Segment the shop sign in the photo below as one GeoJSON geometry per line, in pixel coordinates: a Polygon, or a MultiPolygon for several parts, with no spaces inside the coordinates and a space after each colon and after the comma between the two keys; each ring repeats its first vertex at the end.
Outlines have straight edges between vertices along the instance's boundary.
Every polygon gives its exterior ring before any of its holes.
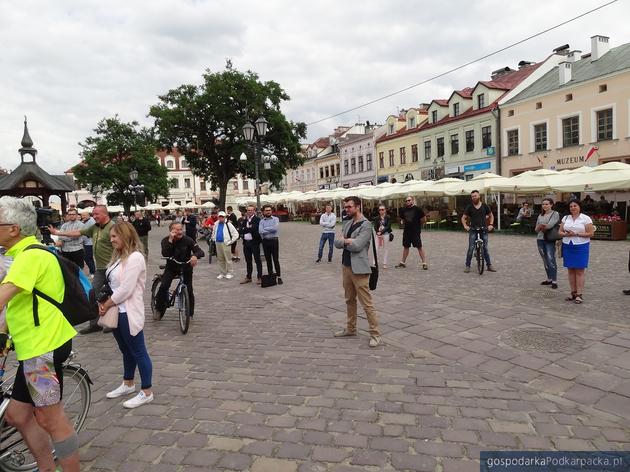
{"type": "Polygon", "coordinates": [[[464,165],[463,172],[469,172],[483,170],[491,169],[492,165],[492,161],[487,161],[485,162],[468,165],[464,165]]]}

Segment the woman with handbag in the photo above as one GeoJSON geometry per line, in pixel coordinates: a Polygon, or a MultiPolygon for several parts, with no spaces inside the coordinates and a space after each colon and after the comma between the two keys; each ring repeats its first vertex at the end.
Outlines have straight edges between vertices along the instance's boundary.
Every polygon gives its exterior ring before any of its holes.
{"type": "Polygon", "coordinates": [[[585,283],[585,270],[588,266],[590,243],[590,239],[594,234],[594,227],[591,218],[581,212],[581,203],[576,200],[572,200],[569,205],[570,214],[564,217],[560,226],[559,232],[563,239],[563,265],[568,269],[568,273],[571,290],[571,295],[564,300],[567,301],[572,301],[577,304],[583,303],[583,297],[582,293],[585,283]]]}
{"type": "Polygon", "coordinates": [[[104,322],[113,329],[113,333],[123,357],[123,383],[117,388],[105,395],[110,399],[135,393],[136,390],[134,380],[136,366],[139,370],[141,381],[141,390],[137,395],[123,403],[124,408],[135,408],[153,401],[152,384],[152,363],[146,348],[143,330],[145,318],[143,297],[146,279],[146,267],[140,240],[133,226],[126,222],[118,222],[112,227],[110,236],[113,249],[112,259],[106,272],[107,281],[111,289],[111,296],[103,301],[99,300],[100,323],[104,322]]]}
{"type": "Polygon", "coordinates": [[[393,234],[391,226],[391,220],[384,205],[379,205],[378,211],[378,215],[373,221],[374,228],[376,233],[376,245],[378,249],[378,253],[383,263],[382,267],[387,270],[387,266],[389,247],[390,243],[393,239],[393,234]]]}
{"type": "Polygon", "coordinates": [[[555,255],[555,250],[556,241],[561,238],[559,235],[559,230],[560,216],[558,212],[553,210],[553,201],[550,197],[542,200],[542,213],[538,216],[535,229],[538,233],[537,240],[538,249],[543,262],[547,277],[545,281],[541,282],[541,285],[551,285],[551,289],[557,289],[557,267],[555,255]]]}

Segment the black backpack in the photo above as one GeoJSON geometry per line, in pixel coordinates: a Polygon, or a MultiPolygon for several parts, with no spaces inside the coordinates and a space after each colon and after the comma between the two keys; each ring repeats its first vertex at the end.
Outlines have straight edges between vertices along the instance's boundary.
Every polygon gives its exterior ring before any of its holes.
{"type": "Polygon", "coordinates": [[[38,311],[39,298],[45,300],[53,305],[60,310],[71,325],[75,326],[94,319],[98,316],[96,300],[93,288],[88,278],[78,266],[73,262],[65,258],[58,255],[46,246],[38,245],[30,245],[25,250],[37,249],[44,250],[56,257],[60,267],[64,281],[64,294],[61,304],[48,295],[37,289],[33,289],[32,293],[33,297],[33,314],[35,326],[40,326],[38,311]]]}

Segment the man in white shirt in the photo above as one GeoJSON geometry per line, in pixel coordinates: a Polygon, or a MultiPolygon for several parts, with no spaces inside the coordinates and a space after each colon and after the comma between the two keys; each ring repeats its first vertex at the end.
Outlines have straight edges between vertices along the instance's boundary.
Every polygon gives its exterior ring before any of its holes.
{"type": "Polygon", "coordinates": [[[325,211],[320,217],[319,225],[322,227],[322,231],[316,263],[320,263],[323,255],[323,249],[327,241],[329,246],[328,257],[328,263],[332,262],[334,243],[336,219],[336,215],[332,211],[332,204],[326,204],[325,211]]]}

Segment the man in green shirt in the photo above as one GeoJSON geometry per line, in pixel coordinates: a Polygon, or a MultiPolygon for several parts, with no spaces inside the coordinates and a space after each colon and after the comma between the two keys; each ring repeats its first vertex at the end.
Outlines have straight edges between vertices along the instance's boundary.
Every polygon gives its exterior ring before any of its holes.
{"type": "Polygon", "coordinates": [[[26,200],[5,196],[0,198],[0,246],[7,248],[7,255],[14,259],[10,269],[0,285],[0,311],[6,306],[6,317],[0,320],[0,355],[5,355],[8,338],[7,327],[10,332],[19,364],[12,390],[12,397],[5,415],[7,422],[17,428],[37,462],[39,470],[55,471],[55,463],[51,448],[51,442],[63,471],[79,472],[78,437],[64,411],[61,401],[63,385],[63,364],[71,353],[72,339],[77,333],[60,310],[39,297],[38,311],[39,325],[35,324],[33,309],[33,290],[38,290],[59,302],[63,300],[65,288],[62,272],[56,257],[51,253],[39,250],[26,250],[29,246],[39,244],[35,236],[37,229],[37,218],[35,208],[26,200]]]}
{"type": "MultiPolygon", "coordinates": [[[[71,237],[86,236],[92,239],[93,243],[93,252],[96,266],[96,270],[92,283],[94,289],[94,293],[98,295],[106,280],[106,268],[112,257],[113,248],[110,239],[110,230],[114,223],[110,218],[106,205],[98,205],[93,208],[92,216],[96,223],[89,227],[78,230],[63,232],[51,226],[49,228],[53,235],[71,237]]],[[[98,316],[95,319],[90,321],[90,325],[80,331],[81,335],[99,331],[102,329],[97,323],[98,316]]]]}

